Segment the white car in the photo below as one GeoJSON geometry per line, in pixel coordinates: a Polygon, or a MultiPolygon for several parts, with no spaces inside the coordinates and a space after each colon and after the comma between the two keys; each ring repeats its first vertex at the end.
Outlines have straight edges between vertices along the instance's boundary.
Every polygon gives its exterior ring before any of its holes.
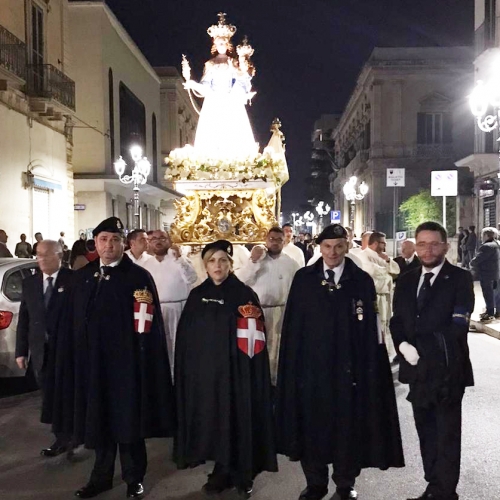
{"type": "Polygon", "coordinates": [[[22,283],[24,278],[35,273],[38,268],[36,260],[30,259],[6,258],[0,258],[0,372],[0,378],[19,377],[24,376],[25,371],[18,368],[15,361],[16,331],[20,305],[22,297],[22,283]]]}

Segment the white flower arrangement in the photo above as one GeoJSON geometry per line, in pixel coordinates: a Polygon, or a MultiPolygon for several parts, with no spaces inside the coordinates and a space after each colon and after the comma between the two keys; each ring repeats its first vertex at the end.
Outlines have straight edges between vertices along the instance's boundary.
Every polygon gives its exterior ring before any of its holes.
{"type": "Polygon", "coordinates": [[[283,157],[275,152],[273,148],[266,147],[262,153],[257,153],[253,156],[226,158],[212,158],[204,157],[197,153],[194,147],[189,144],[182,148],[174,149],[165,160],[167,167],[165,178],[169,181],[200,180],[232,180],[242,182],[252,181],[260,179],[266,182],[274,182],[281,185],[285,168],[285,163],[283,157]]]}

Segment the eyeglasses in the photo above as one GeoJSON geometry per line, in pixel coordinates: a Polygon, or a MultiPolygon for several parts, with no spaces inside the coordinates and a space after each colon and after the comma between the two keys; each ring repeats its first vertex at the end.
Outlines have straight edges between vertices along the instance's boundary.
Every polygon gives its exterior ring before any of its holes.
{"type": "Polygon", "coordinates": [[[416,248],[419,250],[424,250],[428,248],[432,250],[436,250],[446,243],[444,242],[432,242],[428,243],[422,242],[420,242],[416,244],[416,248]]]}

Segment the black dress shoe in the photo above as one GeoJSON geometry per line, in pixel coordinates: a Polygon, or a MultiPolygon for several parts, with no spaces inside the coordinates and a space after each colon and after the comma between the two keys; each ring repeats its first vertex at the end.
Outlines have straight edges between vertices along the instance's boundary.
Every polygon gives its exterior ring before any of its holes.
{"type": "Polygon", "coordinates": [[[75,492],[75,496],[81,498],[93,498],[101,493],[112,489],[112,484],[98,484],[88,483],[87,485],[81,488],[75,492]]]}
{"type": "Polygon", "coordinates": [[[225,490],[232,488],[233,486],[232,482],[228,474],[213,474],[213,473],[208,476],[209,478],[206,484],[202,486],[202,491],[207,495],[214,495],[222,493],[225,490]]]}
{"type": "Polygon", "coordinates": [[[246,500],[250,498],[252,494],[253,488],[253,484],[249,484],[237,486],[237,493],[240,499],[246,500]]]}
{"type": "Polygon", "coordinates": [[[301,493],[298,500],[320,500],[328,494],[328,487],[307,486],[301,493]]]}
{"type": "Polygon", "coordinates": [[[142,498],[144,494],[144,489],[142,483],[138,482],[130,484],[127,487],[127,497],[130,498],[142,498]]]}
{"type": "Polygon", "coordinates": [[[56,441],[54,444],[47,448],[42,449],[40,453],[42,456],[49,457],[55,457],[68,451],[68,445],[59,443],[56,441]]]}
{"type": "Polygon", "coordinates": [[[337,488],[336,492],[340,500],[355,500],[359,497],[358,496],[357,492],[352,488],[337,488]]]}

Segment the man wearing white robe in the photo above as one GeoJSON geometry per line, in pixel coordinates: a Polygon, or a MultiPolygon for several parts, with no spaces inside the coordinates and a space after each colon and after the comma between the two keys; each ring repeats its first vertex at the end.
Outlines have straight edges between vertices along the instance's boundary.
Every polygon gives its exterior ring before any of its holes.
{"type": "Polygon", "coordinates": [[[290,256],[294,260],[298,263],[300,267],[305,267],[305,260],[303,251],[293,243],[293,229],[291,223],[287,223],[283,225],[283,229],[285,238],[285,244],[283,248],[283,253],[290,256]]]}
{"type": "Polygon", "coordinates": [[[172,244],[168,233],[157,229],[151,235],[149,241],[155,256],[144,263],[143,267],[151,273],[157,287],[165,329],[168,353],[173,377],[176,332],[178,323],[184,306],[192,286],[197,280],[197,273],[187,258],[181,256],[181,252],[178,246],[172,244]]]}
{"type": "Polygon", "coordinates": [[[275,227],[270,229],[266,239],[266,247],[259,245],[254,247],[246,264],[234,273],[238,278],[253,289],[257,294],[264,312],[267,338],[267,345],[270,362],[272,384],[276,386],[276,379],[282,326],[285,307],[292,281],[296,271],[300,268],[299,264],[283,252],[284,240],[284,234],[282,228],[275,227]]]}
{"type": "Polygon", "coordinates": [[[152,257],[152,256],[147,253],[148,245],[148,239],[147,234],[144,230],[140,229],[136,229],[127,234],[127,243],[129,247],[125,252],[130,258],[134,263],[142,267],[144,263],[152,257]]]}
{"type": "Polygon", "coordinates": [[[386,245],[386,234],[375,231],[364,234],[362,242],[367,245],[361,252],[355,252],[355,255],[360,258],[364,270],[371,276],[374,281],[377,294],[377,303],[383,338],[388,352],[389,358],[393,360],[396,354],[389,328],[389,322],[392,315],[392,302],[394,283],[393,278],[399,274],[400,270],[398,264],[385,253],[386,245]]]}

